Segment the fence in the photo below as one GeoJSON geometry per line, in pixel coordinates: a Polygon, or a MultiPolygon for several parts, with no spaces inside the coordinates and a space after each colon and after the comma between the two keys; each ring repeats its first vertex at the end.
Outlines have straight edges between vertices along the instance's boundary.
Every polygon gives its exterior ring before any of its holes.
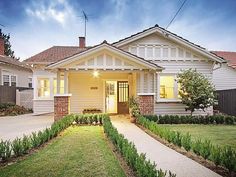
{"type": "Polygon", "coordinates": [[[13,87],[0,85],[0,103],[16,103],[16,87],[13,87]]]}
{"type": "Polygon", "coordinates": [[[229,115],[235,115],[236,117],[236,89],[231,89],[233,90],[223,90],[217,91],[218,105],[217,104],[216,109],[223,113],[225,113],[229,115]]]}
{"type": "Polygon", "coordinates": [[[33,91],[32,89],[22,90],[21,91],[17,89],[16,92],[16,104],[24,107],[29,109],[33,109],[33,91]]]}
{"type": "Polygon", "coordinates": [[[23,106],[27,108],[31,108],[32,110],[33,104],[33,89],[31,88],[20,87],[6,86],[0,85],[0,103],[13,103],[18,105],[23,106]]]}

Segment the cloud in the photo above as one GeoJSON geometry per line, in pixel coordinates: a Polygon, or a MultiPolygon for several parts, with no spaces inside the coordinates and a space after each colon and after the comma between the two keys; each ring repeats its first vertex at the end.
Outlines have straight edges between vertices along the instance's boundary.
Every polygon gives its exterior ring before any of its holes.
{"type": "Polygon", "coordinates": [[[36,1],[32,3],[31,7],[26,8],[26,14],[28,14],[28,15],[39,19],[42,21],[46,21],[53,20],[62,25],[63,26],[65,26],[68,19],[70,18],[74,18],[75,16],[75,14],[73,8],[66,2],[68,1],[60,0],[53,0],[48,2],[50,3],[48,4],[43,1],[36,1]]]}

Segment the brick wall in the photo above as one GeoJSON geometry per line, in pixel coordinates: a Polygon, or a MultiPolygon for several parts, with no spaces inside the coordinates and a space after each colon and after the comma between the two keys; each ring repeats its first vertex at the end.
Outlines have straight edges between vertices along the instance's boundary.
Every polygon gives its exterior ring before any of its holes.
{"type": "Polygon", "coordinates": [[[68,114],[69,114],[69,109],[70,97],[68,96],[55,96],[54,99],[54,121],[56,121],[60,119],[64,116],[68,114]]]}
{"type": "Polygon", "coordinates": [[[139,103],[140,113],[143,115],[149,115],[154,114],[154,95],[139,95],[138,97],[139,103]]]}

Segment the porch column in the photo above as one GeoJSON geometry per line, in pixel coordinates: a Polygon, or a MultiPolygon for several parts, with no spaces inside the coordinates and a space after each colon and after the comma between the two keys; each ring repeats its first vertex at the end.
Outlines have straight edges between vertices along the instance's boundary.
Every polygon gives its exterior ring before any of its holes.
{"type": "Polygon", "coordinates": [[[60,71],[57,71],[57,94],[61,93],[60,92],[60,71]]]}
{"type": "Polygon", "coordinates": [[[56,94],[58,95],[54,95],[54,121],[57,121],[64,117],[66,115],[70,114],[70,100],[71,94],[56,94]]]}
{"type": "Polygon", "coordinates": [[[68,92],[68,71],[64,71],[64,94],[67,94],[68,92]]]}

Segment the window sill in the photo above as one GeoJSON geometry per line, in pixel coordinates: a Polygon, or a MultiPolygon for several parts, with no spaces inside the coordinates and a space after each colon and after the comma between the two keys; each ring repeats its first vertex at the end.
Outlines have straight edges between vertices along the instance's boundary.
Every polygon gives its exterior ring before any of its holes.
{"type": "Polygon", "coordinates": [[[33,99],[33,101],[53,101],[55,99],[51,98],[37,98],[33,99]]]}
{"type": "Polygon", "coordinates": [[[181,100],[179,99],[160,99],[156,100],[156,103],[181,103],[181,100]]]}

